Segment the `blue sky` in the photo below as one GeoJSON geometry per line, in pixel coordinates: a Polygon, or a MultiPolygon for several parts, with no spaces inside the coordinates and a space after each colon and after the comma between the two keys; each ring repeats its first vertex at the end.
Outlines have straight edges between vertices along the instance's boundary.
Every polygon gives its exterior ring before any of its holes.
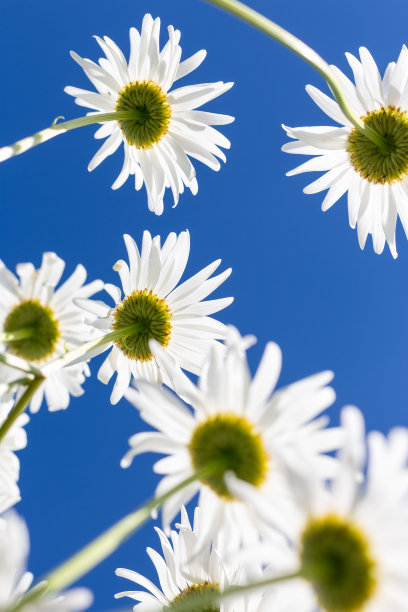
{"type": "MultiPolygon", "coordinates": [[[[92,35],[109,35],[128,55],[128,28],[139,27],[146,11],[181,30],[184,58],[205,47],[208,59],[184,83],[234,80],[234,89],[208,105],[206,109],[237,116],[236,122],[221,129],[232,142],[227,163],[218,174],[197,163],[198,195],[184,194],[174,210],[168,197],[163,217],[149,213],[144,190],[136,194],[130,181],[116,193],[109,189],[123,164],[119,151],[89,175],[87,165],[98,146],[91,126],[66,134],[0,166],[0,258],[12,269],[21,261],[40,263],[42,251],[56,251],[67,263],[67,273],[83,262],[91,279],[118,282],[111,265],[125,254],[122,233],[131,233],[139,242],[144,229],[166,236],[171,231],[190,230],[192,247],[188,276],[218,257],[234,271],[217,296],[235,295],[235,302],[219,318],[259,338],[249,357],[254,368],[268,339],[277,341],[283,350],[283,368],[279,386],[324,369],[334,369],[337,400],[330,414],[336,423],[340,406],[352,403],[364,410],[368,428],[386,431],[397,424],[407,426],[407,279],[408,244],[399,223],[397,230],[398,259],[394,261],[387,249],[382,256],[374,255],[370,241],[361,253],[355,232],[349,228],[344,196],[327,214],[320,211],[322,195],[305,195],[301,192],[311,175],[288,178],[284,175],[298,161],[279,151],[286,138],[280,125],[327,125],[332,122],[315,106],[303,88],[309,82],[326,91],[324,82],[310,67],[265,36],[199,0],[90,1],[2,0],[2,18],[0,22],[1,144],[7,144],[49,125],[58,114],[74,119],[82,112],[62,90],[67,85],[89,88],[85,75],[69,56],[70,49],[94,60],[101,56],[92,35]]],[[[44,407],[28,424],[29,445],[20,455],[22,500],[17,509],[28,521],[32,543],[30,570],[40,576],[153,493],[152,456],[141,457],[126,472],[118,466],[129,436],[143,428],[136,411],[124,400],[114,407],[109,404],[110,390],[95,379],[100,360],[95,359],[84,397],[72,401],[68,411],[51,414],[44,407]]],[[[252,5],[313,46],[328,61],[348,72],[344,52],[357,53],[359,45],[368,46],[383,73],[388,62],[396,59],[406,36],[408,8],[404,0],[363,0],[338,3],[315,0],[272,3],[268,0],[252,0],[252,5]]],[[[154,577],[144,547],[158,545],[151,523],[91,574],[80,581],[95,590],[95,609],[106,610],[121,604],[112,595],[128,586],[113,574],[116,567],[128,567],[154,577]]]]}

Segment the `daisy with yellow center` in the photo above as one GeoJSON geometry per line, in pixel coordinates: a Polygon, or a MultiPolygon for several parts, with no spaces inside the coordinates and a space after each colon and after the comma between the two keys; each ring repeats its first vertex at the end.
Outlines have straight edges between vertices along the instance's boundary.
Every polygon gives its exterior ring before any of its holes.
{"type": "Polygon", "coordinates": [[[179,370],[157,342],[150,342],[161,368],[167,375],[178,394],[191,404],[192,411],[168,391],[143,381],[137,381],[138,390],[128,389],[126,396],[140,411],[141,417],[158,431],[138,434],[129,439],[130,449],[122,461],[123,468],[129,466],[136,455],[148,451],[167,455],[155,464],[154,470],[164,476],[155,492],[160,495],[194,473],[204,474],[163,505],[163,524],[168,526],[181,507],[199,491],[199,503],[202,521],[198,547],[211,540],[222,554],[236,551],[242,542],[252,546],[266,533],[275,533],[275,526],[290,523],[293,509],[286,478],[287,462],[297,456],[298,448],[305,449],[319,477],[326,478],[334,469],[334,459],[323,453],[339,447],[342,441],[342,431],[336,428],[325,430],[326,419],[315,419],[334,401],[334,391],[326,384],[333,378],[331,371],[311,376],[273,394],[281,366],[281,353],[276,344],[269,343],[253,380],[251,380],[245,351],[254,341],[252,337],[241,338],[235,328],[230,328],[225,346],[214,346],[208,355],[196,387],[179,370]]]}
{"type": "MultiPolygon", "coordinates": [[[[75,271],[61,286],[57,288],[65,267],[65,262],[54,253],[44,253],[41,266],[37,271],[31,263],[17,264],[17,277],[2,264],[0,268],[0,339],[4,342],[6,351],[21,362],[23,369],[27,364],[33,364],[39,369],[66,352],[95,337],[95,329],[87,322],[83,311],[74,304],[73,299],[81,297],[89,297],[103,288],[103,282],[98,280],[85,285],[86,271],[82,265],[78,265],[75,271]]],[[[50,411],[68,407],[70,395],[77,396],[83,393],[81,386],[89,372],[88,365],[81,363],[59,370],[48,376],[31,400],[30,408],[34,412],[38,410],[45,396],[50,411]]],[[[18,372],[2,364],[3,381],[12,384],[14,378],[21,378],[18,372]]]]}
{"type": "Polygon", "coordinates": [[[169,40],[160,52],[159,46],[160,20],[145,14],[140,34],[134,27],[130,31],[130,57],[128,63],[117,45],[108,37],[96,39],[106,57],[99,60],[99,65],[72,52],[72,57],[83,69],[86,75],[97,89],[97,93],[73,87],[66,87],[65,91],[74,97],[77,104],[93,109],[91,115],[115,112],[131,114],[122,120],[105,122],[95,134],[95,138],[108,138],[90,162],[88,169],[92,170],[124,144],[124,165],[112,188],[116,189],[123,185],[130,175],[135,175],[135,187],[138,191],[145,183],[149,209],[158,214],[163,213],[163,199],[166,188],[171,188],[175,206],[185,186],[195,195],[198,189],[194,168],[189,158],[193,158],[205,164],[214,170],[219,170],[220,164],[217,158],[227,161],[220,147],[229,148],[230,142],[212,126],[230,123],[234,117],[202,111],[196,109],[229,90],[233,84],[220,82],[186,86],[169,91],[177,80],[189,74],[201,64],[207,54],[203,49],[181,63],[180,31],[168,26],[169,40]]]}
{"type": "Polygon", "coordinates": [[[350,81],[336,66],[331,67],[341,84],[351,106],[364,123],[383,138],[382,146],[375,144],[356,129],[344,115],[335,101],[314,87],[307,85],[306,90],[318,106],[332,119],[345,127],[310,127],[292,128],[283,126],[287,134],[295,140],[284,145],[282,149],[288,153],[316,156],[286,174],[290,176],[307,171],[325,171],[322,176],[304,188],[304,193],[316,193],[328,189],[322,205],[324,211],[329,209],[343,194],[347,193],[349,222],[351,227],[357,229],[360,248],[364,248],[368,234],[372,234],[373,246],[376,253],[382,253],[386,241],[393,257],[397,257],[395,232],[398,215],[408,236],[408,49],[403,45],[398,61],[389,64],[382,79],[370,53],[365,47],[360,48],[360,60],[347,52],[346,57],[353,71],[355,84],[350,81]]]}
{"type": "MultiPolygon", "coordinates": [[[[363,416],[357,409],[349,407],[342,410],[342,420],[346,435],[346,443],[339,456],[339,470],[328,488],[317,482],[311,466],[305,457],[293,490],[297,502],[297,517],[293,519],[292,529],[285,532],[294,547],[286,560],[285,572],[299,572],[301,578],[281,584],[278,588],[289,609],[298,609],[298,602],[302,601],[301,610],[307,612],[382,612],[386,610],[405,612],[408,593],[408,570],[406,562],[408,539],[408,429],[394,429],[387,438],[378,432],[371,432],[368,437],[369,461],[366,466],[363,416]]],[[[270,594],[270,603],[274,601],[274,593],[270,594]]]]}
{"type": "MultiPolygon", "coordinates": [[[[191,525],[184,505],[181,509],[181,521],[176,530],[172,530],[169,539],[160,529],[155,528],[160,540],[163,557],[154,550],[148,547],[147,552],[155,567],[161,588],[156,587],[149,579],[134,571],[122,568],[115,570],[118,576],[129,579],[146,590],[127,591],[116,594],[115,598],[128,597],[138,602],[133,608],[135,612],[170,612],[182,600],[191,612],[257,612],[263,593],[256,593],[246,597],[230,598],[226,601],[207,606],[199,600],[205,594],[215,595],[233,585],[242,584],[246,579],[247,572],[239,560],[228,563],[222,558],[217,550],[208,543],[201,552],[199,556],[193,557],[203,523],[199,508],[195,508],[193,528],[191,525]]],[[[261,567],[252,567],[252,576],[261,575],[261,567]]]]}
{"type": "Polygon", "coordinates": [[[141,252],[129,234],[124,236],[130,264],[120,259],[113,267],[119,274],[125,296],[123,299],[120,288],[110,284],[104,286],[116,304],[113,308],[102,302],[84,299],[76,300],[77,304],[98,318],[93,325],[106,332],[123,330],[123,336],[114,341],[112,349],[99,371],[98,378],[106,384],[117,371],[117,377],[111,397],[112,403],[117,403],[126,391],[132,377],[156,383],[169,380],[164,371],[160,368],[149,347],[149,342],[154,339],[180,367],[190,372],[197,374],[209,349],[216,339],[223,339],[226,334],[226,325],[208,316],[230,305],[233,297],[202,301],[229,277],[231,268],[210,279],[222,260],[217,260],[183,283],[178,284],[187,264],[190,248],[189,232],[185,231],[178,235],[171,232],[161,247],[160,236],[151,237],[150,232],[144,231],[141,252]]]}

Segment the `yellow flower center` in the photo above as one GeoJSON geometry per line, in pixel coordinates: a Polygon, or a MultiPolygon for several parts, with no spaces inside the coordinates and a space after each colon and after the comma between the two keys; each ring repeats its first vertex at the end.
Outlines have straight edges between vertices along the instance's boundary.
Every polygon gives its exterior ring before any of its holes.
{"type": "Polygon", "coordinates": [[[365,179],[371,182],[384,184],[399,181],[408,173],[408,117],[406,112],[394,107],[387,107],[367,113],[362,119],[365,124],[373,129],[385,139],[388,145],[387,150],[382,150],[354,127],[349,137],[347,150],[354,169],[365,179]]]}
{"type": "Polygon", "coordinates": [[[135,111],[135,118],[118,121],[125,139],[129,145],[132,145],[140,149],[148,149],[158,142],[166,134],[168,130],[171,111],[170,106],[167,102],[167,96],[158,85],[151,81],[136,81],[128,84],[120,91],[116,107],[116,111],[135,111]]]}
{"type": "Polygon", "coordinates": [[[54,317],[54,314],[48,306],[44,306],[37,300],[30,299],[22,302],[13,308],[5,320],[3,328],[3,332],[15,332],[25,329],[33,331],[29,337],[8,341],[8,350],[12,353],[25,360],[30,361],[40,361],[50,356],[54,351],[60,335],[58,323],[54,317]]]}
{"type": "Polygon", "coordinates": [[[206,582],[196,585],[192,585],[184,589],[165,610],[171,611],[174,606],[174,604],[182,602],[188,604],[188,608],[186,607],[190,612],[219,612],[220,610],[219,605],[215,606],[212,602],[209,604],[205,602],[205,595],[207,594],[210,596],[217,595],[221,592],[218,584],[206,582]]]}
{"type": "Polygon", "coordinates": [[[311,519],[304,530],[302,537],[301,564],[301,574],[313,584],[320,605],[328,612],[361,612],[377,587],[376,572],[376,564],[373,559],[368,541],[364,533],[355,525],[351,522],[335,515],[330,514],[323,517],[311,519]]]}
{"type": "Polygon", "coordinates": [[[163,346],[167,346],[170,340],[171,324],[171,313],[165,301],[159,298],[148,289],[135,291],[124,299],[122,303],[118,305],[113,315],[114,319],[112,330],[119,330],[133,325],[135,330],[125,337],[115,340],[116,346],[130,359],[138,360],[143,362],[152,360],[153,356],[149,348],[149,339],[155,339],[163,346]]]}
{"type": "Polygon", "coordinates": [[[199,424],[194,431],[189,445],[189,449],[194,469],[198,471],[211,466],[216,466],[215,470],[207,476],[200,478],[203,482],[213,489],[218,495],[229,500],[233,499],[224,482],[224,473],[231,470],[240,479],[258,487],[264,482],[268,467],[268,458],[260,435],[254,431],[253,425],[243,417],[232,414],[219,414],[199,424]]]}

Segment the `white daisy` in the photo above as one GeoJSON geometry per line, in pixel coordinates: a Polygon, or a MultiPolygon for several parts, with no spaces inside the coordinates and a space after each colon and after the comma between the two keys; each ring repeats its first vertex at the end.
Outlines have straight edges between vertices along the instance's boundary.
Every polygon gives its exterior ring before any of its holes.
{"type": "MultiPolygon", "coordinates": [[[[17,483],[19,479],[19,475],[20,467],[19,460],[14,451],[24,449],[27,443],[27,438],[25,430],[23,428],[29,420],[28,415],[24,414],[19,417],[0,442],[0,514],[15,504],[20,500],[20,492],[17,483]]],[[[12,399],[7,400],[0,400],[0,426],[4,423],[14,403],[12,399]]]]}
{"type": "Polygon", "coordinates": [[[387,438],[379,432],[373,432],[368,435],[369,463],[365,464],[364,418],[357,409],[350,407],[343,411],[342,418],[347,434],[347,443],[340,456],[340,468],[329,490],[316,481],[306,459],[295,489],[299,502],[297,519],[292,522],[292,530],[287,532],[294,546],[291,564],[287,564],[286,571],[299,571],[303,577],[283,584],[280,588],[292,610],[296,602],[302,599],[308,612],[382,612],[386,611],[405,612],[408,598],[408,567],[406,562],[408,554],[408,429],[394,429],[387,438]],[[361,482],[366,469],[367,473],[365,481],[361,482]]]}
{"type": "MultiPolygon", "coordinates": [[[[199,507],[195,509],[193,529],[191,527],[186,510],[181,507],[181,524],[177,525],[178,531],[171,530],[170,541],[160,529],[155,528],[160,540],[163,556],[148,547],[147,552],[155,567],[159,580],[161,590],[144,576],[131,570],[121,568],[116,570],[117,575],[130,580],[148,591],[127,591],[116,594],[114,598],[128,597],[139,602],[132,608],[136,612],[155,612],[170,611],[179,601],[188,602],[191,611],[203,612],[210,609],[195,601],[198,595],[215,594],[228,588],[232,585],[238,585],[247,582],[247,574],[239,562],[226,564],[216,549],[209,544],[201,551],[200,555],[192,559],[199,537],[201,522],[199,507]]],[[[242,597],[231,597],[223,601],[216,609],[222,612],[257,612],[263,594],[256,593],[242,597]]],[[[252,575],[261,578],[261,568],[252,568],[252,575]]]]}
{"type": "Polygon", "coordinates": [[[124,236],[129,259],[129,265],[121,259],[113,267],[119,274],[125,296],[122,300],[120,289],[108,283],[105,288],[115,302],[114,309],[100,301],[80,299],[75,302],[100,319],[94,323],[104,331],[131,328],[128,335],[115,341],[112,349],[99,371],[98,379],[107,384],[114,373],[118,373],[110,401],[114,404],[120,400],[128,386],[132,375],[137,379],[142,378],[156,383],[161,382],[163,375],[149,348],[149,339],[156,339],[182,368],[194,373],[199,372],[206,354],[215,340],[225,338],[227,326],[208,316],[230,305],[234,298],[224,298],[207,301],[202,301],[230,276],[231,268],[212,278],[208,278],[220,266],[221,260],[217,260],[177,287],[186,266],[190,248],[189,231],[180,232],[179,236],[171,232],[161,248],[159,235],[152,238],[149,232],[145,230],[140,254],[135,241],[128,235],[124,236]]]}
{"type": "Polygon", "coordinates": [[[281,353],[277,344],[269,343],[253,380],[250,376],[245,349],[254,339],[241,337],[232,327],[226,345],[212,347],[197,387],[171,363],[167,355],[156,346],[155,352],[163,368],[167,367],[177,392],[189,401],[194,409],[193,413],[170,392],[143,381],[137,381],[138,390],[129,389],[125,397],[140,410],[141,417],[158,431],[135,434],[129,441],[131,447],[122,461],[122,466],[127,468],[135,455],[148,451],[167,455],[155,464],[154,471],[164,475],[155,493],[159,496],[200,470],[213,469],[170,498],[163,506],[163,522],[166,527],[183,505],[198,492],[204,525],[200,537],[204,541],[215,538],[217,548],[224,553],[235,551],[242,542],[251,545],[257,543],[260,535],[275,533],[275,526],[290,522],[292,502],[286,482],[287,463],[298,458],[301,448],[313,462],[313,468],[322,478],[333,472],[336,460],[322,453],[338,448],[342,440],[342,432],[339,428],[326,429],[326,417],[314,419],[334,401],[334,391],[327,385],[334,375],[330,372],[324,372],[300,381],[272,394],[281,369],[281,353]]]}
{"type": "MultiPolygon", "coordinates": [[[[29,535],[24,521],[14,513],[10,512],[0,518],[0,610],[6,609],[17,604],[30,587],[33,580],[33,574],[25,571],[29,548],[29,535]]],[[[45,596],[31,603],[22,609],[33,612],[72,612],[88,608],[92,602],[92,593],[86,588],[75,588],[64,593],[45,596]]]]}
{"type": "Polygon", "coordinates": [[[227,124],[233,121],[233,117],[196,110],[204,104],[229,90],[233,84],[220,82],[185,86],[169,92],[174,82],[196,69],[205,58],[206,53],[203,49],[181,63],[180,32],[168,26],[169,39],[163,49],[159,51],[160,18],[154,19],[147,13],[143,20],[141,34],[134,28],[130,29],[130,56],[128,64],[119,47],[108,37],[95,37],[106,57],[99,59],[99,65],[72,52],[71,56],[83,69],[86,75],[97,89],[98,93],[67,86],[64,91],[75,97],[76,104],[96,110],[88,114],[112,112],[131,112],[130,118],[118,121],[105,122],[95,134],[95,138],[108,138],[87,167],[91,171],[108,156],[114,153],[123,141],[124,147],[124,165],[112,188],[116,189],[123,185],[130,175],[135,175],[135,186],[138,191],[145,183],[149,209],[158,214],[163,213],[163,198],[166,187],[171,187],[175,206],[186,185],[196,195],[198,188],[194,168],[188,156],[198,160],[215,170],[219,170],[220,164],[217,157],[226,162],[225,156],[219,147],[230,148],[230,142],[219,132],[210,126],[227,124]]]}
{"type": "Polygon", "coordinates": [[[304,193],[315,193],[328,189],[322,205],[324,211],[330,208],[344,193],[348,192],[348,211],[350,226],[357,229],[360,248],[364,248],[368,234],[372,234],[375,253],[382,253],[386,240],[394,258],[397,257],[395,237],[396,224],[398,215],[408,236],[408,49],[403,45],[398,61],[389,64],[382,79],[371,55],[365,47],[360,48],[360,61],[350,53],[345,53],[354,75],[355,85],[335,66],[331,67],[339,81],[351,107],[367,126],[373,129],[387,141],[387,150],[382,150],[365,136],[356,130],[344,115],[335,101],[314,87],[307,85],[306,90],[319,107],[332,119],[344,127],[325,126],[292,128],[283,126],[288,136],[296,140],[283,145],[282,150],[290,153],[316,156],[286,174],[293,175],[301,172],[324,171],[322,176],[304,188],[304,193]]]}
{"type": "MultiPolygon", "coordinates": [[[[17,339],[6,341],[8,352],[20,359],[22,365],[33,364],[39,369],[65,352],[95,337],[95,329],[87,321],[82,310],[73,303],[75,297],[89,297],[103,288],[103,282],[98,280],[85,285],[86,271],[82,265],[78,265],[75,272],[56,290],[64,270],[65,264],[55,253],[44,253],[41,266],[37,271],[31,263],[17,264],[18,279],[3,265],[0,269],[0,328],[4,334],[16,333],[17,339]]],[[[89,372],[87,364],[78,364],[53,373],[44,382],[31,400],[31,411],[39,410],[44,394],[50,410],[56,410],[68,407],[70,395],[77,396],[83,393],[81,386],[89,372]]],[[[14,378],[21,378],[21,373],[17,373],[14,378]]],[[[9,383],[12,376],[6,376],[9,383]]]]}

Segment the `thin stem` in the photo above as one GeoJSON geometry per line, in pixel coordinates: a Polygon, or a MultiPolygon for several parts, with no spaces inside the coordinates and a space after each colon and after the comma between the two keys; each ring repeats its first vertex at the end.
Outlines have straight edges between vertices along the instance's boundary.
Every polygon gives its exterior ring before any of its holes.
{"type": "Polygon", "coordinates": [[[265,579],[254,583],[240,586],[236,585],[230,587],[223,592],[220,597],[225,598],[231,595],[242,594],[246,592],[251,590],[263,588],[281,582],[298,578],[302,577],[301,571],[297,571],[291,573],[270,578],[265,579]]]}
{"type": "Polygon", "coordinates": [[[0,148],[0,162],[25,152],[35,146],[53,138],[58,135],[74,129],[93,124],[111,121],[130,120],[136,120],[142,118],[136,109],[129,111],[118,111],[107,113],[98,113],[59,123],[54,122],[51,126],[40,131],[31,136],[22,139],[11,145],[0,148]]]}
{"type": "Polygon", "coordinates": [[[362,133],[379,147],[382,151],[388,151],[389,147],[387,140],[363,122],[359,116],[352,109],[347,100],[341,87],[340,83],[327,62],[309,46],[292,34],[261,14],[238,0],[205,0],[209,3],[219,7],[258,29],[289,49],[302,58],[321,74],[329,86],[342,112],[358,131],[362,133]]]}
{"type": "MultiPolygon", "coordinates": [[[[36,376],[42,376],[40,370],[31,364],[27,364],[20,359],[13,355],[9,353],[0,353],[0,362],[9,367],[18,370],[22,372],[36,376]]],[[[15,381],[10,381],[11,384],[15,381]]]]}
{"type": "Polygon", "coordinates": [[[0,332],[0,342],[4,342],[7,343],[22,339],[28,338],[32,336],[34,332],[34,328],[25,328],[18,330],[10,331],[6,331],[0,332]]]}
{"type": "Polygon", "coordinates": [[[28,603],[47,593],[61,590],[72,584],[110,555],[128,538],[140,528],[149,518],[153,510],[159,509],[165,501],[181,490],[195,481],[202,478],[215,470],[216,466],[210,466],[193,474],[189,477],[158,498],[152,498],[135,511],[124,517],[54,570],[44,577],[44,586],[36,585],[13,607],[4,612],[16,612],[24,607],[28,603]]]}
{"type": "MultiPolygon", "coordinates": [[[[233,585],[218,594],[215,590],[209,590],[196,591],[194,594],[194,609],[206,610],[216,609],[220,601],[234,595],[240,595],[253,590],[260,589],[285,581],[301,577],[301,572],[297,571],[292,573],[275,577],[244,585],[233,585]]],[[[186,598],[175,599],[172,603],[170,607],[164,608],[167,612],[191,612],[192,599],[186,598]]]]}
{"type": "Polygon", "coordinates": [[[101,337],[86,343],[75,349],[71,350],[42,368],[43,375],[46,376],[55,371],[71,364],[76,361],[86,359],[86,355],[107,344],[119,338],[125,338],[138,330],[138,326],[134,324],[127,327],[108,333],[101,337]]]}
{"type": "Polygon", "coordinates": [[[25,391],[8,415],[6,419],[0,428],[0,443],[20,415],[24,412],[32,398],[34,394],[40,386],[44,380],[43,376],[36,376],[28,385],[25,391]]]}
{"type": "Polygon", "coordinates": [[[111,554],[129,537],[149,519],[152,511],[160,508],[164,502],[176,493],[192,483],[197,479],[197,474],[194,474],[157,499],[153,498],[146,503],[140,508],[129,514],[98,537],[68,560],[51,572],[45,579],[48,585],[48,590],[57,591],[69,586],[111,554]]]}

